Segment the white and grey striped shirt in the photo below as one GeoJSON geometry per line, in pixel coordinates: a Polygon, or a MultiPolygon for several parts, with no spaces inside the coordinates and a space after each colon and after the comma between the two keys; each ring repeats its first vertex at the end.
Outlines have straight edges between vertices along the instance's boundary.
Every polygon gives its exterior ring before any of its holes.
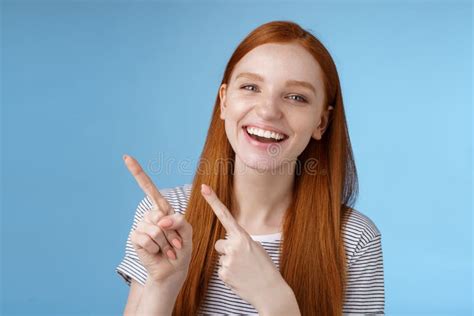
{"type": "MultiPolygon", "coordinates": [[[[356,210],[347,213],[349,217],[344,228],[344,242],[346,254],[348,275],[346,293],[343,309],[344,315],[384,314],[385,297],[384,290],[384,281],[383,258],[381,240],[381,234],[371,219],[356,210]]],[[[218,276],[216,266],[203,301],[199,309],[199,314],[242,315],[258,315],[253,306],[243,300],[222,282],[218,276]]],[[[116,272],[130,285],[132,278],[144,286],[147,276],[147,271],[141,263],[131,243],[130,234],[126,242],[125,256],[116,268],[116,272]]],[[[191,190],[191,183],[173,188],[159,190],[161,194],[167,199],[176,212],[184,214],[191,190]]],[[[281,232],[276,234],[251,236],[254,240],[259,241],[268,253],[277,267],[279,268],[279,248],[281,241],[281,232]]],[[[136,210],[130,233],[136,228],[139,221],[143,219],[143,215],[151,208],[151,202],[147,196],[139,204],[136,210]]]]}

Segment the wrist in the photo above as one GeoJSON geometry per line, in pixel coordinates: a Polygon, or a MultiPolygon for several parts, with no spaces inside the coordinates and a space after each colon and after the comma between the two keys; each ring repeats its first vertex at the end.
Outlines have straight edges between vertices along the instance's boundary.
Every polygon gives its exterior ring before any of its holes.
{"type": "Polygon", "coordinates": [[[144,289],[137,307],[136,314],[139,315],[154,315],[167,316],[172,314],[177,297],[184,282],[180,282],[176,277],[175,280],[169,279],[165,281],[156,281],[150,278],[148,278],[144,286],[144,289]]]}
{"type": "Polygon", "coordinates": [[[184,283],[185,279],[181,277],[173,277],[163,280],[156,280],[149,278],[146,281],[145,285],[145,289],[152,292],[170,296],[172,295],[177,296],[181,288],[184,283]]]}
{"type": "Polygon", "coordinates": [[[280,286],[275,288],[271,295],[272,295],[271,300],[268,300],[266,304],[257,310],[260,316],[275,315],[301,315],[297,301],[293,291],[289,285],[285,282],[280,286]]]}

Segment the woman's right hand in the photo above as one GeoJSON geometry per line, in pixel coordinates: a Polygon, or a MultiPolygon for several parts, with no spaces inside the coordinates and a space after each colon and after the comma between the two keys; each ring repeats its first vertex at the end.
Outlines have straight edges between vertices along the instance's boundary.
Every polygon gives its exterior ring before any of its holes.
{"type": "Polygon", "coordinates": [[[152,209],[147,212],[142,220],[138,223],[136,228],[131,234],[131,242],[138,256],[148,273],[148,278],[155,283],[175,285],[181,288],[182,284],[186,278],[191,258],[192,248],[192,227],[186,220],[182,214],[176,213],[166,199],[161,195],[159,191],[137,161],[131,156],[124,155],[125,164],[147,196],[152,200],[153,205],[152,209]]]}

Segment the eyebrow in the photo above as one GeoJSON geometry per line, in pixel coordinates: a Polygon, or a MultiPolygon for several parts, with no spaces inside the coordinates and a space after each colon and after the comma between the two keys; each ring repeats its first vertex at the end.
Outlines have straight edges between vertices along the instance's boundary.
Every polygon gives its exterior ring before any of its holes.
{"type": "MultiPolygon", "coordinates": [[[[292,80],[287,80],[286,82],[286,86],[298,86],[306,88],[312,90],[316,95],[316,90],[313,85],[308,82],[304,81],[292,80]]],[[[250,79],[255,79],[253,80],[264,82],[264,78],[260,75],[255,73],[247,72],[243,72],[238,75],[237,76],[235,80],[236,80],[241,77],[246,77],[250,79]]]]}

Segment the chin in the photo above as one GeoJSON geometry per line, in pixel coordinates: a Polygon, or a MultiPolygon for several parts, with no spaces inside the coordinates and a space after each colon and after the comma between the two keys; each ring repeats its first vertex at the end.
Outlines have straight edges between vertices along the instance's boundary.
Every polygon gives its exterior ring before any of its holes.
{"type": "Polygon", "coordinates": [[[266,157],[254,157],[256,156],[250,157],[243,157],[239,155],[240,160],[242,161],[245,167],[245,168],[249,168],[260,172],[267,172],[273,170],[278,170],[282,167],[283,163],[280,159],[276,158],[266,157]]]}

